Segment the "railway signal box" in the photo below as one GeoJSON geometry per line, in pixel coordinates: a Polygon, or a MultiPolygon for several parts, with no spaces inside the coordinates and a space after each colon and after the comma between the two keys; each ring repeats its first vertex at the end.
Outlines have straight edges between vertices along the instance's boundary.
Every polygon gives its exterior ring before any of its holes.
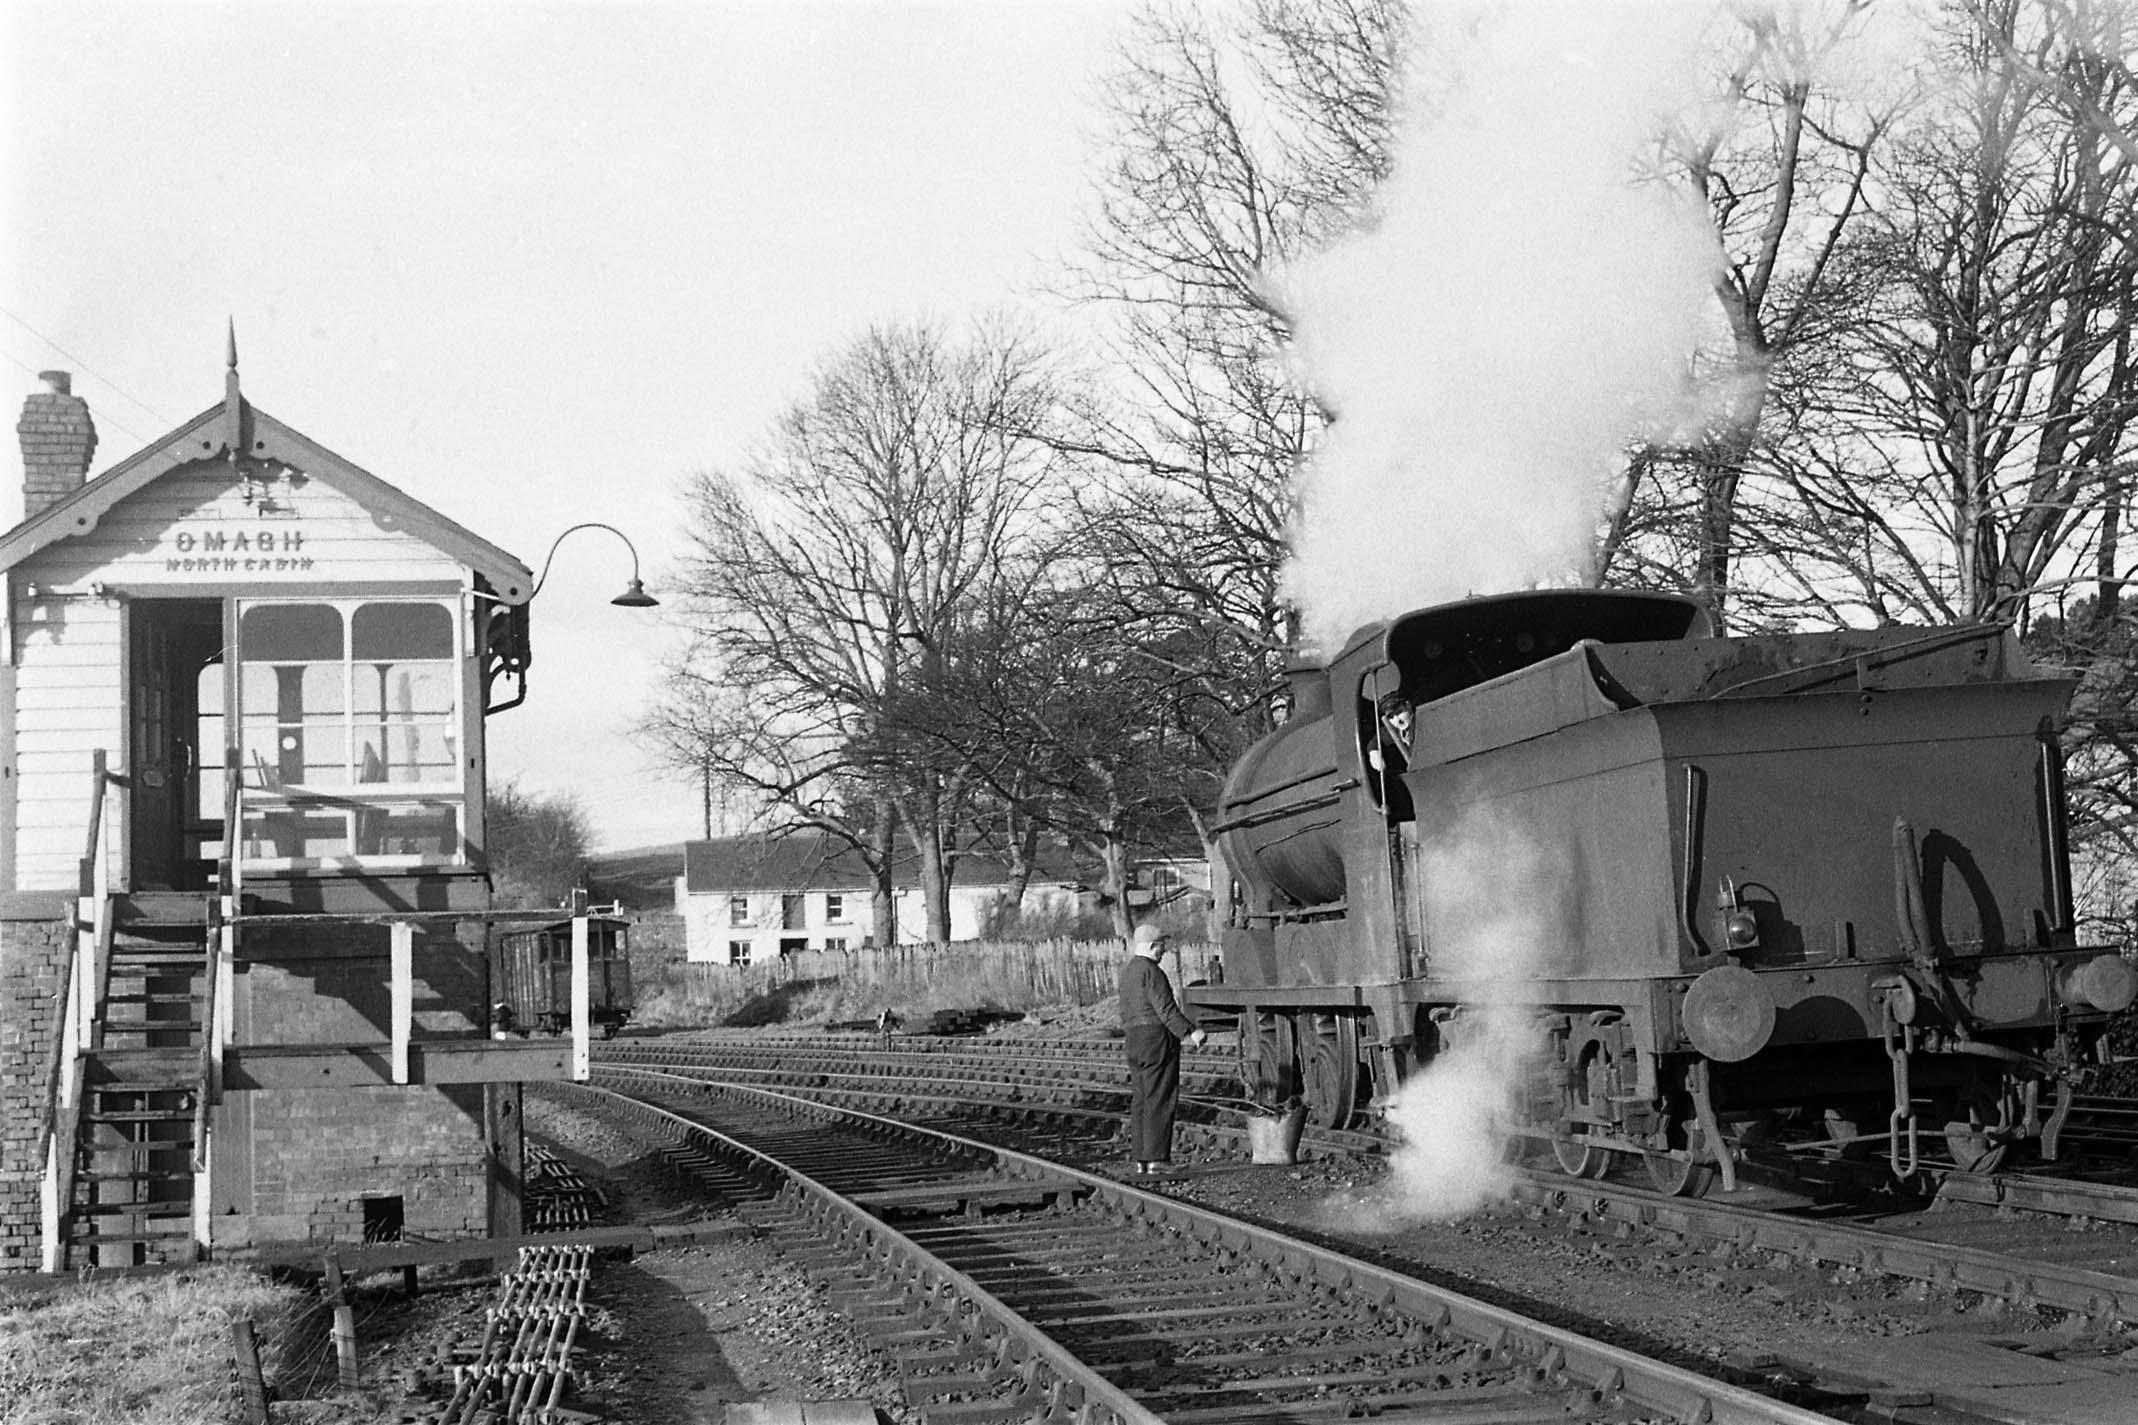
{"type": "Polygon", "coordinates": [[[582,1001],[571,1038],[492,1038],[489,943],[498,932],[485,855],[485,718],[523,697],[533,577],[518,559],[252,405],[240,390],[233,342],[223,400],[90,481],[96,428],[64,373],[51,373],[21,414],[26,518],[0,540],[0,984],[9,1030],[1,1063],[0,1270],[131,1264],[294,1242],[345,1241],[397,1232],[436,1238],[518,1231],[518,1082],[585,1076],[587,1019],[582,1001]]]}

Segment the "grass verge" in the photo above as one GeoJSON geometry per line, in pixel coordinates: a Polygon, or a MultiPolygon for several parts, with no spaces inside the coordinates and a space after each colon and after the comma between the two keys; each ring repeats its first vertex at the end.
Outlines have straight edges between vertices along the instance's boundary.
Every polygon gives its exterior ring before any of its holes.
{"type": "Polygon", "coordinates": [[[217,1425],[235,1417],[231,1322],[253,1318],[264,1351],[283,1336],[283,1325],[304,1305],[304,1293],[236,1267],[205,1267],[155,1277],[88,1281],[0,1294],[0,1425],[217,1425]]]}

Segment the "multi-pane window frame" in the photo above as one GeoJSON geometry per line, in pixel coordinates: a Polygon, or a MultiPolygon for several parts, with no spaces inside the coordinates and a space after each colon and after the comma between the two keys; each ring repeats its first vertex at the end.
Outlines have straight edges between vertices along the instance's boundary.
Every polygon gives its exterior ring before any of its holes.
{"type": "Polygon", "coordinates": [[[468,864],[470,834],[468,637],[462,599],[450,593],[379,591],[237,597],[233,614],[237,637],[229,668],[227,734],[238,751],[241,791],[237,848],[244,868],[269,872],[409,869],[468,864]],[[271,638],[271,624],[252,625],[252,617],[283,615],[292,628],[331,609],[340,643],[332,657],[255,656],[249,647],[271,638]],[[417,645],[385,657],[365,639],[394,636],[403,613],[417,645]],[[294,672],[297,694],[294,720],[282,692],[285,670],[294,672]],[[409,706],[395,710],[389,678],[397,671],[409,706]],[[396,737],[403,741],[403,758],[393,756],[396,737]],[[394,775],[397,760],[413,775],[394,775]],[[320,756],[339,747],[338,761],[320,756]]]}
{"type": "Polygon", "coordinates": [[[728,964],[737,967],[747,967],[751,962],[752,950],[753,946],[750,940],[732,940],[728,941],[728,964]]]}
{"type": "Polygon", "coordinates": [[[845,906],[845,895],[841,892],[825,892],[824,897],[824,919],[827,924],[838,925],[847,923],[847,914],[845,906]]]}
{"type": "Polygon", "coordinates": [[[731,927],[741,927],[750,925],[750,904],[748,895],[737,894],[728,896],[728,915],[727,924],[731,927]]]}

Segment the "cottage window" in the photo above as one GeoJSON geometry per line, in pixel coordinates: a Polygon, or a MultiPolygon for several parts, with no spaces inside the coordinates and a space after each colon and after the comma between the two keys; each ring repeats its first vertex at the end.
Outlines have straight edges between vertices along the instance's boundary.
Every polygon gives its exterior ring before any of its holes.
{"type": "Polygon", "coordinates": [[[749,924],[749,901],[746,895],[729,896],[728,906],[729,926],[743,926],[749,924]]]}
{"type": "Polygon", "coordinates": [[[825,918],[826,922],[832,924],[844,924],[847,919],[844,894],[834,892],[825,894],[824,900],[825,918]]]}
{"type": "Polygon", "coordinates": [[[781,929],[791,931],[805,929],[805,896],[799,893],[789,893],[781,895],[781,929]]]}
{"type": "Polygon", "coordinates": [[[752,942],[748,940],[731,940],[728,944],[729,965],[741,967],[748,966],[751,961],[752,942]]]}
{"type": "Polygon", "coordinates": [[[380,864],[420,864],[463,859],[464,775],[462,760],[461,652],[455,604],[434,600],[352,600],[240,602],[236,680],[244,856],[248,863],[295,868],[357,859],[380,864]]]}
{"type": "Polygon", "coordinates": [[[824,949],[828,952],[844,952],[848,949],[849,943],[847,939],[842,937],[830,937],[824,941],[824,949]]]}

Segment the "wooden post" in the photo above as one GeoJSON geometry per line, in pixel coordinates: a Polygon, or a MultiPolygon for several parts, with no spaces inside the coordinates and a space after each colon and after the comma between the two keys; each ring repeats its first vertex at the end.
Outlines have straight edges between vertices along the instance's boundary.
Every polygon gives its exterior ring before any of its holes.
{"type": "Polygon", "coordinates": [[[524,1178],[524,1141],[522,1119],[523,1091],[519,1083],[489,1083],[484,1085],[485,1133],[489,1172],[488,1235],[494,1238],[513,1237],[523,1234],[524,1178]]]}
{"type": "Polygon", "coordinates": [[[329,1252],[324,1259],[325,1272],[324,1297],[333,1312],[331,1335],[336,1355],[338,1383],[345,1387],[356,1388],[360,1383],[358,1348],[353,1309],[347,1298],[343,1273],[337,1254],[329,1252]]]}
{"type": "Polygon", "coordinates": [[[584,907],[579,906],[572,919],[571,973],[572,1081],[585,1082],[590,1078],[590,1008],[589,923],[584,907]]]}
{"type": "Polygon", "coordinates": [[[406,1085],[410,1080],[410,1040],[412,1027],[413,988],[412,953],[414,929],[409,922],[397,921],[390,928],[391,984],[390,1021],[392,1082],[406,1085]]]}
{"type": "Polygon", "coordinates": [[[235,1371],[241,1399],[243,1425],[270,1425],[271,1418],[253,1321],[239,1317],[231,1323],[235,1371]]]}

